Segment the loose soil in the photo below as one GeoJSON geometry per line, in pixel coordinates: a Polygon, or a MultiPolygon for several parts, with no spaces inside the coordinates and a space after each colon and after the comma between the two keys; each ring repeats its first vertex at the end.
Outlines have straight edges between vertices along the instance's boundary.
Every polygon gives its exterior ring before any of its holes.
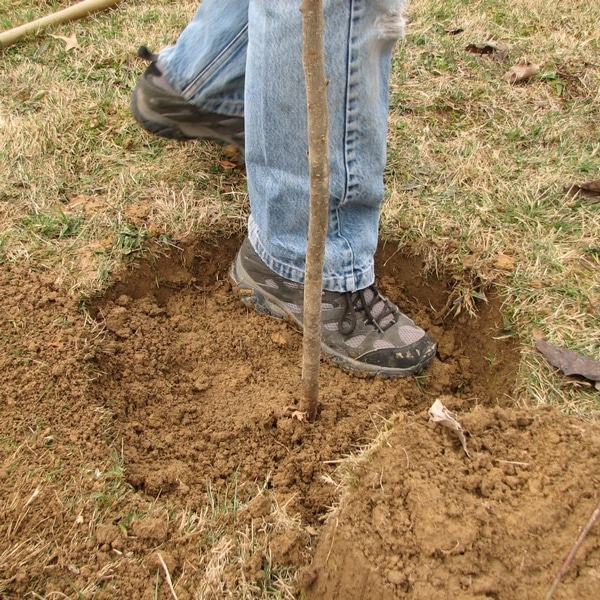
{"type": "MultiPolygon", "coordinates": [[[[235,526],[265,541],[244,557],[243,573],[259,592],[268,568],[299,568],[297,593],[313,599],[543,598],[563,560],[598,501],[600,428],[548,409],[515,408],[510,395],[519,359],[519,346],[503,332],[499,298],[492,296],[478,307],[478,317],[443,315],[454,279],[425,280],[419,258],[400,255],[393,243],[380,248],[377,259],[380,288],[438,340],[440,352],[433,365],[419,377],[393,380],[356,378],[323,361],[321,375],[321,404],[317,423],[307,424],[299,413],[301,334],[284,323],[253,313],[234,296],[226,274],[240,240],[196,241],[169,253],[156,248],[121,272],[106,295],[82,307],[56,286],[51,273],[37,272],[32,265],[4,265],[0,272],[2,400],[0,490],[0,597],[171,598],[157,550],[172,576],[178,598],[231,597],[237,574],[226,568],[220,572],[219,591],[201,588],[196,575],[206,559],[208,540],[183,526],[186,516],[212,508],[213,524],[225,518],[226,508],[242,507],[223,527],[235,526]],[[440,397],[469,433],[470,460],[451,433],[428,421],[427,408],[440,397]],[[372,444],[360,457],[342,460],[372,444]]],[[[600,530],[592,529],[555,596],[559,599],[596,599],[600,588],[600,530]]]]}

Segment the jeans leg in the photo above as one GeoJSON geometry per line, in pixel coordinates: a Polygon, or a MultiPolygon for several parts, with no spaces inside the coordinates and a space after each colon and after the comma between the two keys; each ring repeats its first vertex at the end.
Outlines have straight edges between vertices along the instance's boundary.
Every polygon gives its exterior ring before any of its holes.
{"type": "MultiPolygon", "coordinates": [[[[330,150],[331,170],[329,222],[324,272],[324,288],[333,291],[354,291],[371,285],[374,280],[373,258],[377,244],[380,209],[384,194],[383,177],[386,155],[389,74],[393,45],[403,32],[403,0],[325,0],[325,38],[330,118],[330,150]]],[[[307,125],[305,87],[301,58],[302,53],[300,0],[250,0],[248,56],[246,74],[246,163],[252,214],[249,220],[250,241],[263,261],[282,277],[303,282],[309,203],[309,176],[307,154],[307,125]]]]}
{"type": "Polygon", "coordinates": [[[205,110],[233,116],[244,116],[244,93],[248,29],[248,0],[203,0],[193,18],[180,35],[175,45],[167,47],[160,52],[158,65],[169,83],[191,103],[205,110]]]}

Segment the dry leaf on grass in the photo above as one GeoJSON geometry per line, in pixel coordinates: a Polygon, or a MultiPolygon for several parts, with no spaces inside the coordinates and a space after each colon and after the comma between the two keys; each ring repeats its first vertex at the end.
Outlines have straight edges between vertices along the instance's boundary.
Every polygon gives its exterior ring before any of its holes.
{"type": "Polygon", "coordinates": [[[506,59],[510,47],[507,45],[499,42],[487,41],[489,42],[477,43],[473,43],[466,46],[465,50],[470,53],[484,55],[492,55],[497,60],[502,61],[506,59]]]}
{"type": "Polygon", "coordinates": [[[590,196],[600,196],[600,179],[578,184],[574,184],[568,189],[568,193],[573,194],[573,195],[579,193],[583,195],[590,196]]]}
{"type": "Polygon", "coordinates": [[[591,358],[574,351],[558,346],[552,344],[541,339],[535,341],[536,347],[552,365],[558,368],[567,376],[578,375],[592,381],[600,382],[600,361],[591,358]]]}
{"type": "Polygon", "coordinates": [[[64,41],[65,45],[64,50],[69,51],[73,49],[77,49],[81,48],[77,40],[75,31],[68,36],[56,35],[50,34],[51,37],[64,41]]]}
{"type": "Polygon", "coordinates": [[[527,80],[528,79],[540,72],[540,65],[534,63],[524,62],[519,62],[503,75],[503,79],[512,84],[527,80]]]}
{"type": "Polygon", "coordinates": [[[429,409],[429,413],[430,421],[437,423],[457,433],[457,435],[462,445],[465,454],[470,458],[471,454],[467,447],[466,440],[463,429],[459,422],[455,419],[453,415],[438,398],[429,409]]]}
{"type": "Polygon", "coordinates": [[[301,422],[306,420],[307,416],[308,416],[306,412],[296,410],[292,412],[291,417],[292,419],[296,419],[301,422]]]}

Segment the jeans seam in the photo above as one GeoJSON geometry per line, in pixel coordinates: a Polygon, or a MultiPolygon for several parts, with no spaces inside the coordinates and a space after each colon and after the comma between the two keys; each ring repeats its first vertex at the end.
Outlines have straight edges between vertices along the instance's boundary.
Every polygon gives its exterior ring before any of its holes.
{"type": "Polygon", "coordinates": [[[349,240],[343,233],[341,226],[342,221],[339,217],[340,204],[344,203],[351,198],[353,185],[351,183],[352,177],[350,154],[356,151],[352,149],[352,129],[350,122],[352,99],[352,87],[356,85],[353,81],[353,64],[355,64],[355,45],[354,22],[356,9],[361,10],[360,0],[350,0],[349,4],[348,27],[348,37],[349,41],[347,57],[346,74],[345,109],[343,145],[344,185],[341,201],[332,212],[331,219],[335,214],[335,229],[339,238],[344,240],[349,253],[348,266],[348,273],[345,277],[347,282],[350,276],[353,281],[352,287],[356,286],[357,281],[354,254],[349,240]]]}
{"type": "Polygon", "coordinates": [[[195,95],[198,91],[200,81],[205,83],[216,74],[221,67],[228,62],[231,56],[235,55],[239,48],[247,43],[248,22],[244,26],[225,48],[217,55],[213,61],[209,64],[187,85],[182,89],[182,96],[187,97],[195,95]]]}

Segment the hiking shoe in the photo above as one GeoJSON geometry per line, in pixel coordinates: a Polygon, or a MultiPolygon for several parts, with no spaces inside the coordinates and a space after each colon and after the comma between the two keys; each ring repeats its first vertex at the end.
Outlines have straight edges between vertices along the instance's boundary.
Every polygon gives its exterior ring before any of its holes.
{"type": "MultiPolygon", "coordinates": [[[[434,359],[437,345],[428,335],[386,298],[380,295],[375,285],[359,291],[343,293],[324,291],[322,298],[322,352],[336,364],[345,369],[361,375],[382,375],[387,377],[406,376],[420,372],[434,359]]],[[[230,270],[230,276],[239,290],[243,301],[261,313],[267,313],[279,318],[286,318],[301,327],[303,320],[303,285],[280,277],[266,266],[246,238],[230,270]]]]}
{"type": "Polygon", "coordinates": [[[151,62],[139,80],[132,95],[130,106],[134,118],[148,131],[162,137],[181,140],[199,139],[204,140],[212,140],[222,145],[233,145],[244,157],[244,118],[234,117],[202,110],[189,102],[168,83],[157,65],[158,55],[152,53],[143,45],[138,51],[138,56],[151,62]]]}

